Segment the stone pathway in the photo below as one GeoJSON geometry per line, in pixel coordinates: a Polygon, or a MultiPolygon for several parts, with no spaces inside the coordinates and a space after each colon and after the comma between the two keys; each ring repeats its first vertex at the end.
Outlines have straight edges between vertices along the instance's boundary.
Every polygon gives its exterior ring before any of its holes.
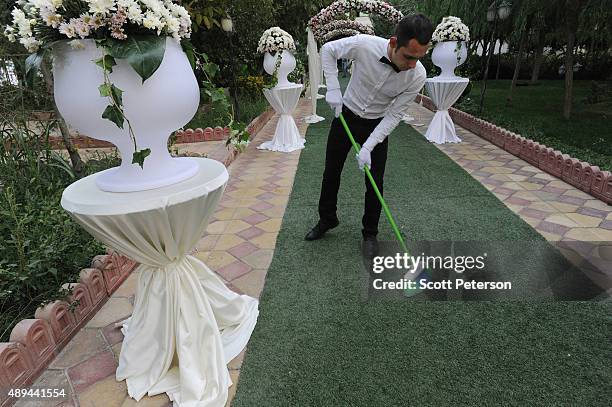
{"type": "MultiPolygon", "coordinates": [[[[612,207],[555,177],[548,174],[489,142],[456,125],[458,135],[464,142],[456,144],[450,143],[436,146],[480,182],[508,207],[549,241],[581,241],[604,242],[612,241],[612,207]]],[[[419,104],[413,104],[407,113],[415,119],[409,123],[421,134],[425,133],[434,113],[419,104]]]]}
{"type": "MultiPolygon", "coordinates": [[[[299,151],[288,154],[257,150],[256,146],[272,138],[279,116],[275,116],[259,133],[253,143],[229,168],[231,176],[226,192],[209,225],[207,231],[194,250],[194,254],[220,275],[232,290],[256,297],[260,295],[271,260],[300,155],[299,151]]],[[[548,240],[612,241],[612,208],[569,185],[547,174],[462,128],[457,130],[464,143],[437,146],[445,153],[490,190],[506,205],[532,226],[548,240]]],[[[59,406],[115,407],[128,406],[167,407],[171,404],[166,396],[146,397],[137,403],[127,396],[125,382],[116,382],[114,375],[123,337],[115,323],[129,316],[132,310],[138,273],[134,272],[113,295],[98,313],[72,340],[37,381],[36,386],[67,388],[71,398],[59,406]]],[[[412,123],[417,131],[424,133],[433,113],[421,106],[414,104],[408,113],[416,119],[412,123]]],[[[220,145],[211,143],[181,144],[180,151],[210,153],[211,158],[221,154],[220,145]]],[[[238,379],[244,352],[228,364],[234,385],[230,389],[229,407],[238,379]]],[[[310,107],[308,100],[302,100],[295,114],[301,134],[305,134],[307,127],[302,118],[308,115],[310,107]]],[[[16,406],[55,406],[57,402],[22,402],[16,406]]]]}
{"type": "MultiPolygon", "coordinates": [[[[222,277],[230,288],[237,292],[259,297],[271,259],[299,160],[300,150],[289,154],[257,150],[258,145],[272,139],[278,120],[276,115],[268,122],[248,148],[229,166],[230,180],[225,193],[209,225],[206,233],[195,248],[195,254],[222,277]]],[[[126,407],[131,406],[164,407],[173,405],[165,394],[152,397],[146,397],[137,403],[128,396],[125,382],[116,382],[115,377],[123,336],[115,324],[131,315],[138,276],[135,270],[94,317],[70,342],[37,381],[34,385],[50,388],[65,388],[71,399],[59,403],[60,407],[126,407]]],[[[220,160],[224,158],[225,147],[222,142],[179,144],[179,152],[204,153],[210,157],[220,160]]],[[[294,115],[301,134],[305,135],[307,127],[302,118],[309,114],[310,103],[302,99],[294,115]]],[[[234,395],[244,352],[228,364],[234,385],[230,389],[229,406],[234,395]]],[[[58,401],[39,402],[19,401],[17,407],[58,406],[58,401]]]]}

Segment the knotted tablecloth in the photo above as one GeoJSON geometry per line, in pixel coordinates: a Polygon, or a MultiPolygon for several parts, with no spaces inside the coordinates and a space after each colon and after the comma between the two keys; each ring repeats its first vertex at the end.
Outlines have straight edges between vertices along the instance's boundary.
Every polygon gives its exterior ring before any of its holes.
{"type": "Polygon", "coordinates": [[[94,182],[96,174],[73,183],[63,193],[62,206],[90,233],[101,242],[140,263],[138,286],[132,317],[124,324],[124,338],[116,374],[117,380],[126,380],[129,395],[139,401],[145,394],[154,395],[166,392],[177,407],[221,407],[225,405],[231,381],[226,364],[241,352],[247,343],[256,323],[258,312],[257,299],[235,293],[226,287],[222,280],[199,259],[188,254],[204,233],[210,217],[223,193],[228,177],[225,167],[219,162],[208,159],[184,158],[198,160],[200,170],[194,177],[172,186],[145,191],[126,193],[112,193],[99,190],[94,182]]]}

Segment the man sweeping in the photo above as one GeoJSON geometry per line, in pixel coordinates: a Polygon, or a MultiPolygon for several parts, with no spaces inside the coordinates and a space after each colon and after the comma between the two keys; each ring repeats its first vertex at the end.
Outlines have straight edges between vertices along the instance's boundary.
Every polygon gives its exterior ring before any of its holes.
{"type": "MultiPolygon", "coordinates": [[[[426,78],[426,70],[418,60],[426,54],[434,28],[428,18],[421,14],[406,16],[397,24],[394,34],[389,40],[369,35],[358,35],[326,43],[322,48],[322,64],[328,88],[326,100],[335,114],[328,137],[324,172],[318,209],[319,221],[305,237],[308,241],[320,239],[327,231],[338,226],[337,209],[337,198],[343,165],[352,146],[338,117],[342,113],[355,139],[362,146],[357,158],[360,169],[368,166],[377,185],[382,194],[388,147],[387,136],[397,127],[409,104],[413,102],[423,86],[426,78]],[[337,60],[342,58],[353,59],[353,74],[343,97],[338,79],[337,60]]],[[[365,206],[362,221],[363,253],[368,259],[378,254],[377,232],[382,206],[370,184],[366,178],[365,206]]]]}

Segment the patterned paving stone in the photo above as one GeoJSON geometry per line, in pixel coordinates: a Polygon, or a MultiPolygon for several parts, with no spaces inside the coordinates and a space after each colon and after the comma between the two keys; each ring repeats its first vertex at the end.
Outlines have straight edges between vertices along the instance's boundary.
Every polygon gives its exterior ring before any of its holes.
{"type": "Polygon", "coordinates": [[[109,376],[92,386],[78,395],[79,404],[82,406],[93,407],[121,407],[124,401],[127,397],[127,389],[125,381],[119,382],[116,381],[114,376],[109,376]]]}
{"type": "Polygon", "coordinates": [[[208,234],[210,235],[206,235],[201,239],[200,239],[196,245],[196,250],[201,251],[208,251],[213,250],[218,240],[221,235],[215,234],[208,234]]]}
{"type": "Polygon", "coordinates": [[[243,263],[244,262],[254,269],[267,269],[269,266],[272,259],[273,254],[273,250],[263,249],[258,249],[258,250],[242,258],[243,263]]]}
{"type": "Polygon", "coordinates": [[[108,345],[105,341],[101,331],[97,329],[82,329],[65,347],[61,352],[49,366],[52,369],[65,369],[76,365],[90,358],[90,356],[101,352],[107,350],[108,345]]]}
{"type": "Polygon", "coordinates": [[[252,267],[242,261],[235,261],[231,263],[218,269],[217,272],[227,281],[231,281],[241,276],[242,276],[251,271],[252,267]]]}
{"type": "Polygon", "coordinates": [[[235,234],[227,233],[221,235],[214,246],[213,245],[212,251],[228,251],[232,248],[240,244],[245,242],[245,240],[235,234]]]}
{"type": "Polygon", "coordinates": [[[255,225],[269,219],[269,217],[260,213],[255,213],[255,214],[248,216],[242,219],[246,222],[251,225],[255,225]]]}
{"type": "Polygon", "coordinates": [[[236,258],[229,253],[225,251],[220,250],[218,251],[211,251],[205,261],[204,261],[207,266],[214,270],[218,270],[236,261],[236,258]]]}
{"type": "Polygon", "coordinates": [[[240,259],[258,250],[257,246],[250,242],[244,242],[240,244],[233,247],[228,250],[232,255],[239,259],[240,259]]]}
{"type": "Polygon", "coordinates": [[[135,294],[137,290],[137,287],[139,274],[134,272],[130,274],[130,275],[113,294],[113,297],[129,297],[135,294]]]}
{"type": "Polygon", "coordinates": [[[166,394],[161,394],[153,397],[145,396],[139,401],[137,402],[133,399],[129,397],[126,398],[121,406],[122,407],[171,407],[172,404],[166,394]]]}
{"type": "Polygon", "coordinates": [[[117,367],[117,364],[111,351],[105,351],[94,356],[67,370],[67,372],[75,391],[80,394],[91,385],[103,379],[110,377],[115,382],[114,374],[117,367]]]}
{"type": "Polygon", "coordinates": [[[127,298],[119,297],[111,297],[87,324],[86,327],[91,328],[103,328],[114,322],[124,319],[130,316],[134,307],[127,298]]]}
{"type": "Polygon", "coordinates": [[[117,328],[115,323],[111,323],[106,327],[101,330],[101,332],[105,339],[108,344],[112,346],[118,343],[122,342],[124,337],[119,326],[117,328]]]}
{"type": "Polygon", "coordinates": [[[251,240],[256,237],[261,235],[266,232],[261,229],[255,226],[253,226],[249,228],[242,231],[237,234],[245,239],[250,240],[251,240]]]}
{"type": "Polygon", "coordinates": [[[575,222],[580,227],[598,227],[601,222],[601,218],[597,217],[589,216],[583,214],[577,213],[570,213],[566,215],[566,216],[575,222]]]}

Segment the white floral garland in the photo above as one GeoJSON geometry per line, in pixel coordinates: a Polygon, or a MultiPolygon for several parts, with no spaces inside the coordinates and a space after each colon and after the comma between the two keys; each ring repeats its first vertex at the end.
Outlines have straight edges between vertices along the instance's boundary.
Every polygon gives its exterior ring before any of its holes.
{"type": "Polygon", "coordinates": [[[329,32],[322,37],[321,40],[322,43],[325,43],[334,39],[336,39],[340,37],[347,37],[356,35],[361,34],[361,32],[353,29],[338,29],[329,32]]]}
{"type": "Polygon", "coordinates": [[[318,28],[313,34],[316,40],[320,42],[327,42],[331,38],[338,35],[330,36],[330,34],[340,31],[354,31],[358,34],[359,33],[374,35],[374,31],[372,27],[368,25],[356,21],[348,20],[335,20],[327,24],[318,28]]]}
{"type": "Polygon", "coordinates": [[[322,10],[316,15],[310,19],[308,24],[314,33],[319,30],[324,26],[341,17],[345,17],[347,12],[354,11],[365,12],[378,15],[392,23],[397,23],[403,18],[403,14],[392,6],[383,1],[375,0],[338,0],[322,10]]]}
{"type": "Polygon", "coordinates": [[[470,37],[469,32],[469,28],[462,22],[460,18],[452,16],[448,16],[443,18],[442,22],[437,26],[432,36],[432,42],[455,41],[469,41],[470,37]]]}
{"type": "Polygon", "coordinates": [[[290,34],[278,27],[272,27],[263,32],[258,44],[257,52],[262,53],[268,52],[272,54],[284,50],[295,50],[296,48],[293,38],[290,34]]]}

